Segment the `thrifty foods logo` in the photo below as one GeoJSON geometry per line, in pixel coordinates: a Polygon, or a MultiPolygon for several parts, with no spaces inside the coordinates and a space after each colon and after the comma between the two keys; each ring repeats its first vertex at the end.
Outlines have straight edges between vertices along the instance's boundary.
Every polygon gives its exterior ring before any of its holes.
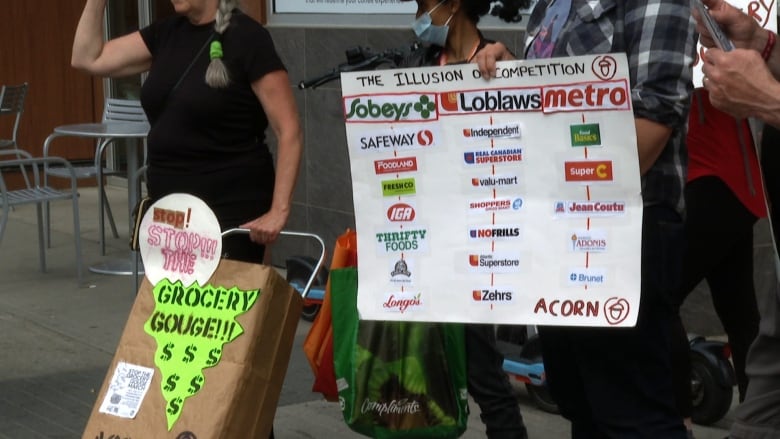
{"type": "Polygon", "coordinates": [[[407,311],[412,311],[421,308],[423,304],[421,298],[421,293],[405,292],[395,292],[386,295],[386,299],[382,305],[383,309],[389,312],[398,313],[403,313],[407,311]]]}
{"type": "Polygon", "coordinates": [[[347,123],[362,122],[422,121],[434,120],[438,118],[436,96],[418,93],[410,94],[374,95],[369,96],[349,97],[344,98],[345,119],[347,123]]]}
{"type": "Polygon", "coordinates": [[[554,212],[556,216],[582,216],[595,217],[618,216],[624,216],[626,213],[626,203],[622,201],[588,201],[582,200],[580,201],[557,201],[554,205],[554,212]]]}
{"type": "Polygon", "coordinates": [[[476,201],[469,202],[469,213],[478,213],[502,211],[508,211],[512,210],[517,211],[521,209],[523,204],[523,199],[519,197],[513,197],[509,198],[499,198],[476,201]]]}
{"type": "Polygon", "coordinates": [[[441,138],[437,126],[426,127],[422,128],[419,125],[415,127],[406,127],[402,126],[389,129],[376,130],[369,133],[364,132],[357,136],[356,143],[359,147],[360,151],[371,152],[397,150],[411,150],[434,146],[437,144],[437,140],[441,138]]]}
{"type": "Polygon", "coordinates": [[[518,253],[506,252],[495,252],[487,254],[469,254],[468,259],[468,267],[471,272],[486,273],[516,273],[520,271],[520,259],[518,253]]]}
{"type": "Polygon", "coordinates": [[[386,174],[393,174],[417,171],[417,157],[404,157],[402,158],[396,158],[374,161],[375,172],[377,175],[386,174]]]}
{"type": "Polygon", "coordinates": [[[595,286],[604,285],[606,281],[606,277],[605,270],[601,269],[585,268],[572,268],[567,271],[566,279],[566,283],[571,286],[595,286]]]}
{"type": "Polygon", "coordinates": [[[422,252],[427,251],[427,229],[416,229],[376,233],[375,236],[377,247],[377,253],[384,254],[402,252],[422,252]]]}
{"type": "Polygon", "coordinates": [[[571,251],[576,252],[595,252],[597,253],[606,252],[608,247],[607,231],[600,229],[592,229],[590,230],[576,230],[571,235],[569,241],[571,251]]]}
{"type": "Polygon", "coordinates": [[[410,223],[414,221],[416,217],[416,211],[413,205],[405,202],[396,202],[389,205],[386,212],[386,216],[389,223],[410,223]]]}
{"type": "Polygon", "coordinates": [[[515,186],[519,185],[519,176],[516,174],[498,174],[496,175],[485,175],[471,178],[471,186],[477,188],[492,188],[510,186],[515,186]]]}
{"type": "Polygon", "coordinates": [[[506,287],[489,287],[472,290],[472,299],[476,302],[487,303],[491,304],[512,302],[516,296],[515,292],[512,288],[506,287]]]}
{"type": "Polygon", "coordinates": [[[517,138],[521,137],[520,126],[517,122],[512,124],[494,125],[462,128],[463,137],[469,140],[479,140],[501,138],[517,138]]]}
{"type": "Polygon", "coordinates": [[[599,124],[579,124],[570,126],[571,142],[572,146],[575,147],[600,146],[601,142],[600,128],[599,124]]]}
{"type": "Polygon", "coordinates": [[[473,240],[517,240],[521,238],[521,226],[517,224],[487,224],[473,227],[469,229],[469,238],[473,240]]]}
{"type": "Polygon", "coordinates": [[[385,180],[381,181],[382,187],[382,192],[385,197],[391,196],[412,195],[416,193],[416,184],[414,178],[405,178],[407,179],[385,180]]]}
{"type": "Polygon", "coordinates": [[[518,112],[539,111],[542,106],[541,90],[535,86],[531,88],[525,88],[494,90],[485,90],[441,93],[440,98],[440,107],[442,114],[462,114],[488,112],[518,112]]]}
{"type": "Polygon", "coordinates": [[[623,80],[574,84],[562,86],[553,86],[545,87],[543,91],[544,97],[543,113],[593,111],[614,110],[630,110],[630,93],[627,81],[623,80]]]}
{"type": "Polygon", "coordinates": [[[475,165],[486,165],[506,163],[514,163],[522,161],[522,149],[518,147],[514,148],[498,149],[481,150],[465,152],[464,155],[465,164],[470,166],[475,165]]]}
{"type": "Polygon", "coordinates": [[[567,161],[564,163],[565,173],[565,180],[568,182],[609,182],[614,180],[613,169],[613,162],[610,160],[589,160],[587,161],[567,161]]]}

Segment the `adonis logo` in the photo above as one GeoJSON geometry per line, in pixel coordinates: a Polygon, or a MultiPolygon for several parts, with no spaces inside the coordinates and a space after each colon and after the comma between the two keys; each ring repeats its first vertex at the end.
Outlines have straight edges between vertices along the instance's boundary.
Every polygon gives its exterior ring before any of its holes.
{"type": "Polygon", "coordinates": [[[446,113],[462,113],[497,112],[513,112],[538,111],[541,107],[541,96],[539,88],[519,88],[515,89],[489,90],[464,92],[447,92],[439,95],[441,110],[446,113]]]}
{"type": "Polygon", "coordinates": [[[626,80],[604,82],[573,84],[564,86],[548,87],[544,89],[544,113],[567,112],[576,112],[594,110],[630,110],[630,94],[626,80]]]}
{"type": "Polygon", "coordinates": [[[608,246],[607,235],[605,231],[592,229],[590,230],[582,230],[572,233],[570,238],[571,246],[571,250],[575,252],[605,252],[608,246]]]}
{"type": "Polygon", "coordinates": [[[387,211],[387,217],[389,221],[394,222],[410,222],[414,221],[416,215],[415,210],[411,205],[404,203],[396,203],[389,207],[387,211]]]}

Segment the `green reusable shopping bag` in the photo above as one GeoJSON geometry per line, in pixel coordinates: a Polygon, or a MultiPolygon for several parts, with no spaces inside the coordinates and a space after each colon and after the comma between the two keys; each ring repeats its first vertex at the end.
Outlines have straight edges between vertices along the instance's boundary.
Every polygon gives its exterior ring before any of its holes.
{"type": "Polygon", "coordinates": [[[354,267],[330,271],[335,372],[344,419],[352,430],[372,438],[457,438],[466,430],[468,414],[465,345],[463,326],[458,324],[382,321],[359,321],[357,310],[357,271],[354,267]]]}

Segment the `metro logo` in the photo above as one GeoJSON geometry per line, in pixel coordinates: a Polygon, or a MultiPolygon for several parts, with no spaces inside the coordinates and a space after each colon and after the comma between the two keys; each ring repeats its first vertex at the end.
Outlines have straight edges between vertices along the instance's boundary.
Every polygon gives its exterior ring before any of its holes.
{"type": "Polygon", "coordinates": [[[416,215],[415,210],[411,205],[404,203],[397,203],[389,207],[387,211],[387,218],[392,222],[410,222],[414,221],[416,215]]]}
{"type": "Polygon", "coordinates": [[[417,171],[417,157],[406,157],[402,158],[397,158],[382,160],[374,160],[375,174],[379,175],[384,174],[390,174],[417,171]]]}
{"type": "Polygon", "coordinates": [[[565,180],[568,182],[585,182],[608,181],[613,181],[613,165],[612,161],[568,161],[564,163],[565,171],[565,180]]]}
{"type": "Polygon", "coordinates": [[[543,91],[543,112],[546,113],[597,110],[630,110],[631,105],[629,88],[626,80],[576,84],[554,87],[546,87],[543,91]]]}

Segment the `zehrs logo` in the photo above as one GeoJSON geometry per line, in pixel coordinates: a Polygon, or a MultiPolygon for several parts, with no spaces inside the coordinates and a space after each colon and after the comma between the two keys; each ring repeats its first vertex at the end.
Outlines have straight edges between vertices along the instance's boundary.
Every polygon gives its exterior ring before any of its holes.
{"type": "Polygon", "coordinates": [[[345,116],[346,122],[381,122],[404,121],[429,121],[438,117],[435,95],[419,94],[403,94],[401,95],[378,95],[344,98],[345,116]]]}

